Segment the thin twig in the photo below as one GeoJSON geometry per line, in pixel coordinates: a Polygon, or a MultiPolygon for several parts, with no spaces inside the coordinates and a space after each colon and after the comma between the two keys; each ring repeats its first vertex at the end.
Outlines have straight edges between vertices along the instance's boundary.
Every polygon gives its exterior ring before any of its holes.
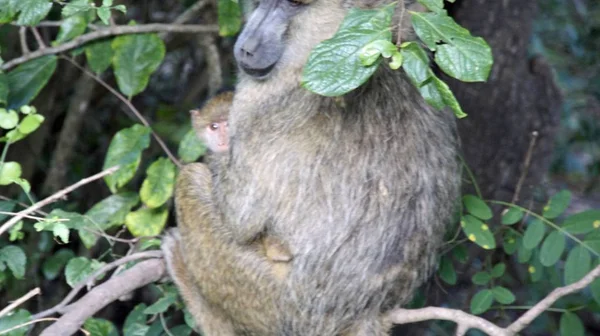
{"type": "Polygon", "coordinates": [[[38,44],[39,50],[45,49],[47,47],[44,41],[36,27],[30,27],[31,30],[38,44]]]}
{"type": "Polygon", "coordinates": [[[514,205],[519,199],[520,194],[522,186],[526,178],[531,162],[532,154],[534,150],[539,133],[536,131],[534,131],[530,134],[532,135],[526,155],[524,162],[523,170],[521,174],[515,189],[515,192],[511,201],[514,205]]]}
{"type": "MultiPolygon", "coordinates": [[[[35,220],[42,221],[46,219],[46,218],[28,215],[22,215],[22,218],[26,218],[35,220]]],[[[2,215],[6,215],[15,216],[20,214],[18,213],[12,212],[0,211],[0,214],[2,215]]],[[[68,219],[54,219],[54,221],[58,222],[69,221],[68,219]]]]}
{"type": "Polygon", "coordinates": [[[161,138],[159,136],[151,127],[149,123],[134,105],[124,96],[99,77],[80,65],[75,61],[71,58],[64,56],[60,57],[68,61],[87,75],[95,80],[120,100],[130,109],[143,125],[149,128],[154,138],[173,163],[181,169],[182,165],[176,157],[172,153],[161,138]]]}
{"type": "Polygon", "coordinates": [[[4,233],[8,231],[11,227],[20,221],[24,216],[28,215],[45,206],[63,197],[74,190],[82,186],[92,182],[103,177],[112,174],[120,168],[116,166],[105,170],[90,177],[83,179],[76,183],[66,188],[59,191],[43,200],[38,202],[26,209],[19,212],[13,217],[5,223],[0,227],[0,236],[4,233]]]}
{"type": "MultiPolygon", "coordinates": [[[[8,334],[11,331],[19,329],[28,325],[34,324],[39,322],[50,321],[55,321],[59,319],[57,318],[40,318],[42,319],[37,319],[20,324],[12,327],[8,329],[2,330],[0,331],[0,335],[8,334]]],[[[86,335],[88,335],[87,332],[86,335]]]]}
{"type": "MultiPolygon", "coordinates": [[[[14,203],[24,208],[28,208],[29,206],[30,205],[20,202],[16,201],[8,197],[1,195],[0,194],[0,199],[13,203],[14,203]]],[[[47,216],[49,214],[41,210],[37,210],[33,212],[36,213],[37,213],[43,216],[47,216]]]]}
{"type": "Polygon", "coordinates": [[[403,26],[402,22],[406,7],[404,1],[400,1],[400,15],[399,15],[397,36],[396,47],[400,48],[400,47],[402,43],[402,30],[403,26]]]}
{"type": "Polygon", "coordinates": [[[20,44],[22,53],[25,55],[29,54],[30,52],[27,42],[27,28],[25,27],[21,27],[19,30],[20,44]]]}
{"type": "Polygon", "coordinates": [[[161,251],[146,251],[127,256],[105,265],[89,276],[85,279],[79,282],[59,304],[49,309],[32,316],[34,319],[46,317],[56,313],[68,311],[69,309],[68,305],[80,291],[89,284],[95,281],[97,277],[123,264],[136,260],[154,258],[162,258],[163,255],[161,251]]]}
{"type": "Polygon", "coordinates": [[[35,296],[41,293],[41,291],[39,287],[37,287],[11,303],[3,309],[0,312],[0,318],[6,315],[12,311],[17,307],[30,299],[35,296]]]}
{"type": "Polygon", "coordinates": [[[6,71],[18,65],[43,56],[57,54],[77,48],[86,43],[111,36],[130,34],[137,34],[158,32],[181,33],[218,33],[218,25],[183,25],[161,24],[145,24],[147,25],[129,26],[112,26],[96,31],[82,35],[70,41],[55,47],[51,47],[36,51],[7,62],[0,66],[0,70],[6,71]]]}

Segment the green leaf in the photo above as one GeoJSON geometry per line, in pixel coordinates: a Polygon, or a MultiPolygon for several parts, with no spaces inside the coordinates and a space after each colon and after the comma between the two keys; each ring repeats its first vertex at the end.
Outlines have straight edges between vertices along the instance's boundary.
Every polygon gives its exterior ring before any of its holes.
{"type": "Polygon", "coordinates": [[[427,54],[420,45],[414,42],[410,42],[402,44],[401,53],[404,59],[403,68],[411,81],[417,88],[421,88],[423,85],[431,76],[429,64],[429,59],[427,54]]]}
{"type": "Polygon", "coordinates": [[[515,232],[511,230],[512,231],[506,231],[503,237],[503,248],[505,253],[509,255],[513,255],[517,250],[518,246],[517,237],[518,237],[516,233],[515,232]]]}
{"type": "Polygon", "coordinates": [[[166,312],[170,306],[177,302],[177,294],[173,293],[167,293],[162,297],[158,299],[155,303],[148,307],[144,310],[144,314],[151,315],[162,313],[166,312]]]}
{"type": "Polygon", "coordinates": [[[530,277],[531,281],[535,283],[541,281],[544,275],[544,268],[540,261],[540,257],[539,252],[538,250],[532,250],[532,254],[533,256],[530,260],[530,264],[528,268],[528,270],[530,277]]]}
{"type": "Polygon", "coordinates": [[[398,52],[396,46],[388,40],[374,40],[363,47],[359,53],[359,58],[363,66],[370,66],[374,64],[379,58],[381,55],[385,58],[389,58],[398,52]]]}
{"type": "MultiPolygon", "coordinates": [[[[0,318],[0,332],[6,330],[10,329],[17,326],[25,324],[31,320],[31,314],[27,310],[19,309],[11,313],[7,316],[0,318]]],[[[30,326],[24,326],[14,330],[4,335],[7,336],[25,336],[30,326]]]]}
{"type": "Polygon", "coordinates": [[[543,216],[547,218],[551,219],[555,218],[559,216],[566,210],[570,203],[571,199],[571,193],[567,190],[563,190],[556,194],[550,199],[546,205],[543,210],[543,216]]]}
{"type": "Polygon", "coordinates": [[[106,264],[94,259],[90,259],[83,257],[77,257],[77,258],[70,259],[65,268],[65,274],[67,283],[72,287],[74,287],[87,278],[100,268],[106,264]]]}
{"type": "Polygon", "coordinates": [[[172,196],[174,188],[176,173],[176,166],[167,158],[162,157],[151,164],[147,170],[147,176],[142,185],[140,191],[141,200],[148,208],[156,208],[161,206],[172,196]]]}
{"type": "Polygon", "coordinates": [[[19,118],[17,113],[13,110],[8,110],[1,108],[0,109],[0,128],[6,129],[7,130],[15,128],[18,124],[19,122],[19,118]]]}
{"type": "Polygon", "coordinates": [[[102,73],[110,67],[112,61],[113,55],[113,50],[111,44],[113,40],[106,40],[90,44],[85,47],[85,54],[89,65],[92,70],[97,74],[102,73]]]}
{"type": "Polygon", "coordinates": [[[467,248],[463,245],[457,245],[452,251],[453,257],[459,262],[463,264],[467,262],[468,258],[468,253],[467,248]]]}
{"type": "Polygon", "coordinates": [[[69,260],[75,257],[74,252],[70,249],[65,248],[59,250],[51,256],[45,260],[42,266],[42,270],[44,277],[48,280],[52,280],[56,279],[69,260]]]}
{"type": "Polygon", "coordinates": [[[45,18],[49,12],[52,6],[52,2],[45,0],[21,0],[14,3],[16,11],[20,12],[18,19],[16,22],[17,25],[33,26],[38,24],[41,20],[45,18]]]}
{"type": "Polygon", "coordinates": [[[596,302],[596,303],[600,304],[600,278],[596,278],[591,284],[590,286],[590,290],[594,299],[596,302]]]}
{"type": "Polygon", "coordinates": [[[457,118],[461,119],[462,118],[467,117],[467,115],[462,109],[458,101],[449,87],[446,83],[441,80],[430,71],[431,73],[432,84],[429,85],[434,85],[435,89],[440,96],[444,105],[450,107],[457,118]]]}
{"type": "Polygon", "coordinates": [[[575,214],[570,216],[566,218],[562,225],[563,229],[572,234],[583,234],[588,233],[596,229],[600,229],[600,210],[590,210],[575,214]]]}
{"type": "Polygon", "coordinates": [[[13,245],[9,245],[0,249],[0,269],[4,269],[4,267],[8,267],[12,273],[15,278],[20,279],[24,278],[27,258],[24,252],[20,247],[13,245]]]}
{"type": "Polygon", "coordinates": [[[491,276],[494,278],[499,278],[503,275],[504,275],[506,269],[506,265],[503,263],[497,263],[493,268],[491,272],[491,276]]]}
{"type": "Polygon", "coordinates": [[[566,312],[561,315],[560,321],[560,332],[561,336],[585,336],[585,329],[583,323],[579,317],[575,314],[571,312],[566,312]]]}
{"type": "Polygon", "coordinates": [[[584,241],[585,244],[587,245],[597,253],[600,254],[600,230],[596,230],[585,236],[584,241]]]}
{"type": "Polygon", "coordinates": [[[512,304],[516,299],[514,295],[509,289],[499,286],[492,288],[492,292],[495,300],[502,304],[512,304]]]}
{"type": "Polygon", "coordinates": [[[188,163],[195,162],[201,156],[205,153],[207,149],[204,143],[198,139],[198,137],[194,129],[190,129],[184,136],[179,145],[178,151],[178,155],[184,163],[188,163]]]}
{"type": "Polygon", "coordinates": [[[5,162],[0,164],[0,185],[8,185],[12,183],[16,180],[19,179],[22,173],[21,165],[17,162],[5,162]]]}
{"type": "Polygon", "coordinates": [[[472,279],[471,279],[474,284],[479,285],[485,285],[489,283],[489,280],[490,282],[492,278],[489,272],[478,272],[477,273],[473,275],[472,279]]]}
{"type": "Polygon", "coordinates": [[[62,16],[63,18],[67,18],[74,15],[91,10],[93,8],[90,4],[90,0],[71,0],[67,5],[63,7],[62,12],[62,16]]]}
{"type": "Polygon", "coordinates": [[[391,40],[391,32],[389,28],[393,13],[394,3],[378,9],[366,10],[355,8],[350,9],[336,34],[330,39],[323,41],[312,50],[302,75],[302,86],[311,91],[326,96],[339,96],[357,88],[369,79],[378,67],[379,61],[368,67],[362,65],[359,55],[363,47],[376,40],[391,40]]]}
{"type": "Polygon", "coordinates": [[[114,136],[108,149],[104,164],[103,169],[107,169],[114,166],[119,165],[120,169],[116,172],[104,178],[110,190],[115,194],[118,188],[122,187],[133,178],[141,160],[142,151],[149,146],[150,140],[150,129],[146,127],[136,124],[129,128],[121,130],[114,136]]]}
{"type": "Polygon", "coordinates": [[[59,32],[56,39],[53,43],[53,45],[57,45],[64,42],[71,40],[76,37],[82,35],[86,30],[88,22],[88,15],[85,13],[79,13],[63,20],[60,26],[59,32]]]}
{"type": "MultiPolygon", "coordinates": [[[[0,106],[4,106],[7,105],[8,101],[8,95],[9,89],[8,78],[6,74],[1,71],[0,72],[0,106]]],[[[0,0],[0,7],[1,5],[1,1],[3,0],[0,0]]],[[[0,10],[0,16],[1,14],[1,8],[0,10]]],[[[0,64],[2,63],[0,58],[0,64]]]]}
{"type": "Polygon", "coordinates": [[[503,212],[501,222],[505,225],[512,225],[517,223],[522,220],[523,216],[524,216],[524,212],[519,209],[514,207],[509,207],[511,208],[508,208],[503,212]]]}
{"type": "Polygon", "coordinates": [[[425,6],[428,9],[433,12],[439,12],[443,10],[444,6],[444,0],[418,0],[418,2],[425,6]]]}
{"type": "Polygon", "coordinates": [[[459,25],[443,11],[426,13],[418,12],[411,12],[411,18],[415,31],[419,37],[432,51],[436,51],[435,56],[436,62],[444,72],[453,77],[466,82],[484,81],[488,78],[493,62],[491,49],[487,43],[481,38],[476,38],[470,35],[469,31],[459,25]]]}
{"type": "Polygon", "coordinates": [[[131,97],[143,91],[147,86],[150,76],[160,66],[165,54],[165,46],[162,40],[155,34],[136,34],[134,35],[125,35],[115,38],[112,43],[112,48],[114,51],[113,64],[118,85],[122,93],[129,97],[131,97]]]}
{"type": "Polygon", "coordinates": [[[144,208],[128,214],[125,219],[125,223],[130,232],[136,237],[147,236],[155,236],[160,234],[165,227],[168,216],[168,210],[164,208],[150,209],[144,208]]]}
{"type": "Polygon", "coordinates": [[[547,267],[554,265],[560,258],[562,254],[565,249],[566,243],[564,235],[558,231],[552,231],[547,237],[542,245],[540,252],[540,260],[541,264],[547,267]]]}
{"type": "Polygon", "coordinates": [[[533,253],[533,250],[525,248],[522,239],[520,239],[518,245],[518,262],[520,263],[524,263],[529,262],[533,253]]]}
{"type": "Polygon", "coordinates": [[[26,135],[31,133],[35,131],[42,123],[45,119],[42,115],[36,114],[30,114],[25,117],[21,122],[18,127],[18,131],[21,133],[26,135]]]}
{"type": "Polygon", "coordinates": [[[487,311],[491,306],[493,302],[494,298],[492,291],[488,289],[484,289],[475,294],[471,300],[470,305],[470,310],[472,314],[478,315],[483,313],[487,311]]]}
{"type": "Polygon", "coordinates": [[[442,257],[438,273],[441,279],[445,282],[451,285],[455,285],[457,282],[457,276],[451,259],[445,256],[443,257],[442,257]]]}
{"type": "Polygon", "coordinates": [[[90,333],[90,336],[120,336],[116,328],[113,323],[107,320],[103,319],[92,318],[88,318],[85,322],[83,327],[86,331],[90,333]]]}
{"type": "Polygon", "coordinates": [[[16,109],[29,103],[47,83],[54,72],[57,64],[57,57],[52,55],[41,57],[20,65],[12,71],[8,73],[9,92],[8,99],[8,104],[9,108],[16,109]]]}
{"type": "Polygon", "coordinates": [[[146,315],[143,313],[147,306],[144,304],[139,304],[130,312],[125,321],[123,328],[123,336],[136,336],[145,335],[149,328],[146,324],[146,315]]]}
{"type": "Polygon", "coordinates": [[[545,235],[545,224],[540,220],[536,218],[529,223],[527,228],[524,234],[523,243],[524,247],[528,249],[532,249],[538,246],[543,239],[545,235]]]}
{"type": "Polygon", "coordinates": [[[469,215],[464,215],[461,220],[461,226],[464,232],[468,239],[485,249],[494,249],[496,246],[494,235],[490,232],[489,227],[484,223],[478,219],[473,216],[469,215]]]}
{"type": "Polygon", "coordinates": [[[111,13],[110,8],[102,7],[97,9],[97,14],[101,21],[106,25],[110,25],[110,21],[111,13]]]}
{"type": "Polygon", "coordinates": [[[125,222],[125,218],[132,208],[139,203],[139,197],[137,193],[127,192],[113,195],[103,200],[95,205],[83,216],[73,218],[67,216],[71,221],[76,220],[71,225],[78,225],[79,235],[87,248],[90,248],[96,244],[98,236],[94,233],[84,229],[90,228],[96,231],[104,231],[110,227],[120,225],[125,222]]]}
{"type": "Polygon", "coordinates": [[[221,36],[233,36],[238,33],[241,27],[242,15],[240,6],[239,1],[231,0],[218,0],[218,12],[219,34],[221,36]]]}
{"type": "MultiPolygon", "coordinates": [[[[0,201],[0,211],[5,212],[13,212],[14,209],[16,205],[16,203],[11,201],[0,201]]],[[[0,222],[2,222],[11,215],[4,214],[0,214],[0,222]]]]}
{"type": "Polygon", "coordinates": [[[153,238],[151,239],[142,239],[140,243],[139,248],[140,251],[144,251],[154,247],[156,248],[160,248],[162,241],[159,239],[153,238]]]}
{"type": "Polygon", "coordinates": [[[14,18],[17,12],[16,9],[16,5],[19,0],[0,0],[0,24],[6,23],[10,23],[14,18]]]}
{"type": "Polygon", "coordinates": [[[579,280],[585,276],[591,269],[591,258],[590,254],[588,250],[582,246],[578,245],[571,250],[568,255],[567,259],[565,263],[564,272],[564,277],[565,285],[571,284],[579,280]]]}
{"type": "Polygon", "coordinates": [[[478,197],[473,195],[464,195],[463,198],[463,203],[467,211],[473,215],[483,220],[487,220],[491,219],[493,215],[491,210],[487,204],[482,200],[478,197]]]}

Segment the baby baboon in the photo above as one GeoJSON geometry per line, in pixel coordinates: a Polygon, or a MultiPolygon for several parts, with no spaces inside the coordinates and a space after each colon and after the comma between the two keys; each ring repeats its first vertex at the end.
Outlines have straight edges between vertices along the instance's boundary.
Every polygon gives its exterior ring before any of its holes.
{"type": "Polygon", "coordinates": [[[260,0],[235,45],[234,53],[241,71],[229,118],[230,146],[227,163],[210,172],[205,166],[195,164],[183,169],[178,180],[176,200],[180,238],[169,238],[164,248],[171,265],[178,250],[185,261],[183,268],[169,267],[174,279],[193,279],[192,292],[184,295],[206,335],[287,335],[291,336],[368,335],[387,335],[389,324],[383,317],[384,313],[408,302],[413,292],[430,274],[436,265],[435,258],[458,195],[460,182],[455,121],[450,112],[432,110],[402,72],[381,67],[365,85],[343,97],[343,103],[308,92],[300,86],[302,70],[312,48],[334,34],[350,7],[372,8],[388,4],[389,0],[260,0]],[[283,280],[273,275],[273,265],[264,254],[252,247],[258,239],[272,236],[283,241],[294,257],[283,280]]]}

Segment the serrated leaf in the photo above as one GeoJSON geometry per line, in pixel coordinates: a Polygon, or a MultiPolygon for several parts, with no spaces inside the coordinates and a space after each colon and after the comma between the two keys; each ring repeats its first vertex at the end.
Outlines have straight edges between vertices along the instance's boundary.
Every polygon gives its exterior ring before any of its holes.
{"type": "Polygon", "coordinates": [[[110,67],[112,60],[113,56],[113,52],[111,44],[113,40],[106,40],[87,45],[85,48],[85,54],[89,65],[92,70],[97,74],[102,73],[110,67]]]}
{"type": "Polygon", "coordinates": [[[162,206],[172,196],[175,184],[176,170],[176,166],[167,158],[162,157],[151,164],[147,170],[147,176],[142,185],[140,191],[140,196],[143,203],[150,208],[156,208],[162,206]]]}
{"type": "Polygon", "coordinates": [[[554,195],[547,203],[543,210],[543,216],[547,218],[552,219],[557,217],[561,215],[568,207],[570,203],[571,199],[571,193],[567,190],[563,190],[554,195]]]}
{"type": "Polygon", "coordinates": [[[101,21],[106,25],[110,25],[110,21],[111,13],[110,8],[102,7],[97,9],[97,14],[101,21]]]}
{"type": "Polygon", "coordinates": [[[509,289],[499,286],[492,288],[492,292],[495,300],[502,304],[509,304],[513,303],[516,299],[514,295],[509,289]]]}
{"type": "Polygon", "coordinates": [[[484,285],[488,284],[491,279],[492,279],[491,275],[487,272],[478,272],[472,276],[472,282],[477,285],[484,285]]]}
{"type": "Polygon", "coordinates": [[[528,249],[532,249],[538,246],[543,239],[545,234],[545,224],[540,220],[536,218],[529,223],[523,237],[523,246],[528,249]]]}
{"type": "MultiPolygon", "coordinates": [[[[27,310],[23,309],[19,309],[13,312],[6,316],[0,318],[0,332],[6,330],[10,329],[17,326],[25,324],[31,320],[31,314],[27,310]]],[[[24,326],[14,330],[6,334],[8,336],[25,336],[30,326],[24,326]]]]}
{"type": "Polygon", "coordinates": [[[45,119],[42,115],[38,114],[30,114],[25,117],[20,123],[17,129],[21,133],[26,135],[31,133],[35,131],[42,124],[45,119]]]}
{"type": "Polygon", "coordinates": [[[571,312],[566,312],[561,315],[560,321],[560,332],[561,336],[585,336],[585,329],[583,323],[579,317],[575,314],[571,312]]]}
{"type": "Polygon", "coordinates": [[[127,96],[131,97],[143,91],[147,86],[150,76],[160,66],[165,54],[165,46],[163,41],[155,34],[136,34],[116,37],[112,42],[112,48],[114,52],[113,63],[115,74],[120,91],[127,96]]]}
{"type": "Polygon", "coordinates": [[[572,234],[583,234],[588,233],[596,229],[600,229],[600,210],[589,210],[576,214],[572,215],[566,218],[562,225],[563,229],[572,234]]]}
{"type": "Polygon", "coordinates": [[[207,149],[204,143],[199,140],[194,129],[190,129],[184,136],[179,145],[178,151],[178,155],[184,163],[188,163],[195,162],[200,157],[205,154],[207,149]]]}
{"type": "Polygon", "coordinates": [[[426,13],[420,12],[411,12],[411,18],[415,31],[419,37],[432,51],[436,51],[435,56],[436,62],[444,72],[453,77],[465,82],[485,81],[489,75],[493,61],[490,46],[481,38],[472,37],[469,31],[459,25],[450,17],[444,11],[426,13]]]}
{"type": "Polygon", "coordinates": [[[13,245],[9,245],[0,249],[0,265],[3,269],[5,264],[9,268],[15,278],[20,279],[24,278],[27,259],[24,251],[20,247],[13,245]]]}
{"type": "Polygon", "coordinates": [[[77,14],[91,10],[92,8],[90,4],[90,0],[72,0],[62,8],[62,15],[63,19],[70,17],[77,14]]]}
{"type": "Polygon", "coordinates": [[[103,319],[92,318],[88,318],[85,322],[83,327],[86,331],[90,333],[90,336],[120,336],[116,328],[113,323],[107,320],[103,319]]]}
{"type": "Polygon", "coordinates": [[[430,77],[429,59],[427,54],[420,45],[414,42],[403,43],[401,50],[404,59],[403,68],[411,81],[419,89],[430,77]]]}
{"type": "Polygon", "coordinates": [[[139,304],[129,313],[125,321],[123,328],[123,336],[136,336],[145,335],[149,328],[146,324],[146,315],[143,313],[147,306],[144,304],[139,304]]]}
{"type": "Polygon", "coordinates": [[[22,172],[21,165],[17,162],[5,162],[0,164],[0,185],[8,185],[12,183],[21,176],[22,172]]]}
{"type": "Polygon", "coordinates": [[[177,295],[173,293],[167,293],[153,304],[148,307],[144,310],[144,314],[151,315],[162,313],[167,311],[170,306],[176,303],[177,299],[177,295]]]}
{"type": "Polygon", "coordinates": [[[471,300],[470,305],[470,309],[471,313],[476,315],[481,314],[487,311],[491,306],[493,302],[494,297],[492,291],[488,289],[484,289],[475,294],[471,300]]]}
{"type": "Polygon", "coordinates": [[[75,257],[74,251],[64,248],[66,249],[61,249],[45,260],[42,266],[42,271],[44,275],[45,279],[50,280],[56,279],[69,260],[75,257]]]}
{"type": "Polygon", "coordinates": [[[0,24],[6,23],[10,23],[14,18],[17,13],[16,8],[16,3],[20,0],[0,0],[0,24]]]}
{"type": "Polygon", "coordinates": [[[564,235],[558,231],[553,231],[547,236],[542,245],[540,252],[540,260],[541,264],[547,267],[554,265],[560,258],[565,249],[566,243],[564,235]]]}
{"type": "Polygon", "coordinates": [[[564,272],[564,277],[565,285],[571,284],[579,280],[585,276],[591,269],[591,257],[589,251],[582,246],[578,245],[571,250],[568,255],[567,259],[565,263],[564,272]]]}
{"type": "Polygon", "coordinates": [[[14,5],[17,12],[20,12],[19,16],[16,22],[17,25],[32,26],[36,25],[43,19],[47,16],[49,12],[52,7],[52,2],[45,0],[20,0],[22,1],[15,2],[14,5]]]}
{"type": "Polygon", "coordinates": [[[457,281],[457,275],[456,273],[451,259],[445,256],[441,258],[440,266],[438,272],[439,275],[442,280],[447,283],[451,285],[455,285],[457,281]]]}
{"type": "Polygon", "coordinates": [[[514,207],[510,207],[503,212],[501,221],[503,225],[512,225],[517,223],[522,220],[523,216],[524,216],[524,212],[519,209],[514,207]]]}
{"type": "Polygon", "coordinates": [[[168,216],[168,210],[164,208],[160,208],[156,209],[142,209],[128,214],[125,219],[125,223],[130,232],[136,237],[147,236],[155,236],[161,233],[165,226],[168,216]]]}
{"type": "Polygon", "coordinates": [[[82,281],[86,279],[96,271],[100,268],[106,264],[100,261],[83,257],[77,257],[77,258],[70,259],[65,268],[65,275],[67,283],[72,287],[74,287],[82,281]]]}
{"type": "Polygon", "coordinates": [[[19,121],[19,117],[16,111],[3,109],[0,108],[0,128],[7,129],[7,130],[15,128],[18,125],[19,121]]]}
{"type": "Polygon", "coordinates": [[[219,35],[222,36],[233,36],[238,33],[241,27],[242,17],[241,9],[238,1],[232,0],[218,0],[218,13],[219,35]]]}
{"type": "Polygon", "coordinates": [[[359,55],[363,47],[375,40],[391,40],[391,32],[389,28],[393,13],[394,3],[378,9],[362,9],[354,8],[350,9],[335,35],[330,39],[323,41],[312,50],[302,76],[302,86],[311,91],[326,96],[339,96],[355,89],[368,80],[378,67],[379,61],[368,67],[362,66],[359,55]]]}
{"type": "Polygon", "coordinates": [[[493,278],[499,278],[504,275],[506,269],[506,265],[503,263],[499,263],[495,265],[490,273],[493,278]]]}
{"type": "Polygon", "coordinates": [[[142,151],[148,147],[150,142],[150,129],[141,125],[136,124],[129,128],[119,131],[113,138],[107,152],[104,164],[103,169],[107,169],[114,166],[119,165],[120,169],[116,172],[104,178],[110,190],[115,194],[118,188],[122,187],[133,178],[141,160],[142,151]]]}
{"type": "Polygon", "coordinates": [[[29,103],[47,83],[56,69],[57,61],[56,56],[51,55],[38,58],[20,65],[7,74],[9,86],[8,105],[9,108],[16,109],[29,103]]]}
{"type": "Polygon", "coordinates": [[[473,195],[465,195],[462,199],[466,209],[469,213],[483,220],[487,220],[491,219],[493,215],[491,210],[487,204],[482,200],[478,197],[473,195]]]}
{"type": "Polygon", "coordinates": [[[489,227],[484,223],[478,219],[471,215],[466,215],[461,218],[461,226],[463,231],[469,240],[486,249],[494,249],[496,246],[494,235],[490,232],[489,227]]]}
{"type": "Polygon", "coordinates": [[[63,20],[60,26],[59,32],[53,44],[55,45],[71,40],[76,37],[82,35],[85,31],[87,27],[88,21],[88,15],[85,13],[79,13],[63,20]]]}
{"type": "Polygon", "coordinates": [[[432,81],[432,85],[434,86],[436,90],[439,94],[444,105],[450,107],[457,118],[461,119],[467,117],[467,115],[462,109],[458,101],[451,90],[448,85],[432,73],[431,77],[432,81]]]}
{"type": "MultiPolygon", "coordinates": [[[[6,74],[4,72],[0,71],[0,106],[3,106],[7,105],[8,101],[8,95],[9,89],[8,78],[6,74]]],[[[1,12],[2,10],[0,8],[0,15],[1,17],[1,12]]],[[[3,0],[0,0],[0,7],[1,5],[1,1],[3,0]]],[[[0,65],[2,63],[0,58],[0,65]]]]}
{"type": "Polygon", "coordinates": [[[444,0],[418,0],[418,2],[425,6],[428,9],[433,12],[439,12],[443,10],[444,6],[444,0]]]}

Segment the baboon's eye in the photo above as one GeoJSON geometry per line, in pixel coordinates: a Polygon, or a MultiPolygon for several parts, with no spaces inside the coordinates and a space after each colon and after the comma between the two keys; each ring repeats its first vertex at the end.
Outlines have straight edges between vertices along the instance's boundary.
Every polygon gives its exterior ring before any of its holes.
{"type": "Polygon", "coordinates": [[[218,123],[211,123],[210,125],[210,129],[213,130],[217,130],[219,127],[218,123]]]}
{"type": "Polygon", "coordinates": [[[295,7],[301,6],[305,4],[304,2],[297,0],[287,0],[289,4],[295,7]]]}

